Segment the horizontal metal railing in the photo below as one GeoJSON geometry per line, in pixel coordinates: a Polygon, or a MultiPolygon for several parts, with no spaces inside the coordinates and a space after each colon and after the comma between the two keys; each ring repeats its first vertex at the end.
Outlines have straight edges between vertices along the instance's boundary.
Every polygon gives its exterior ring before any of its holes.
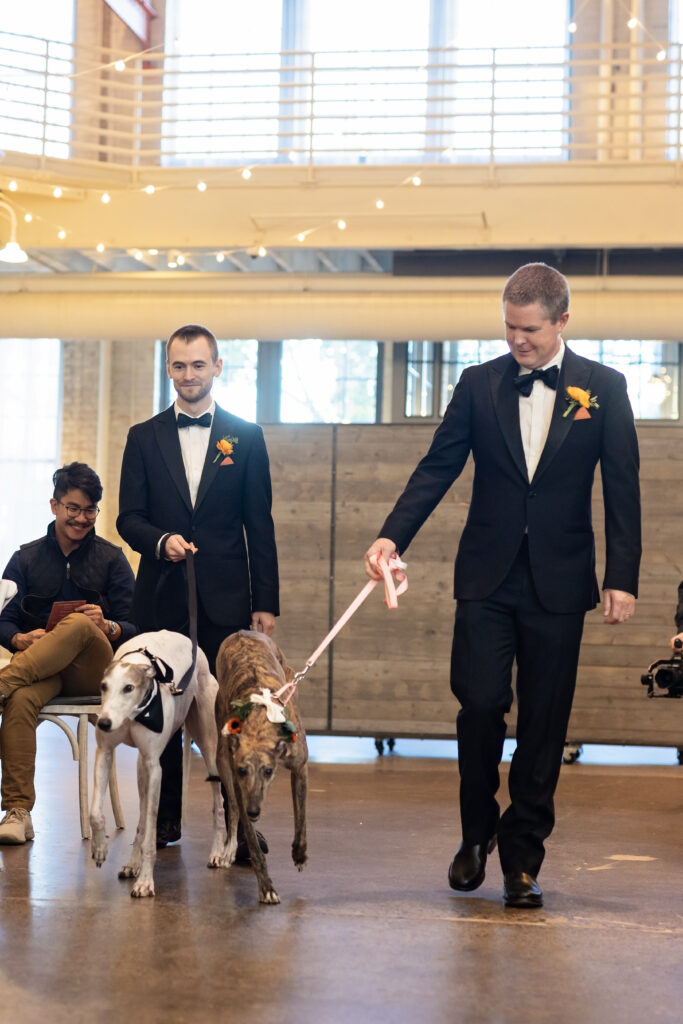
{"type": "Polygon", "coordinates": [[[0,149],[134,170],[162,165],[198,166],[293,163],[310,165],[463,163],[680,161],[683,138],[683,77],[680,44],[589,46],[471,50],[455,49],[337,53],[287,52],[272,54],[217,55],[135,54],[93,49],[0,32],[0,149]]]}

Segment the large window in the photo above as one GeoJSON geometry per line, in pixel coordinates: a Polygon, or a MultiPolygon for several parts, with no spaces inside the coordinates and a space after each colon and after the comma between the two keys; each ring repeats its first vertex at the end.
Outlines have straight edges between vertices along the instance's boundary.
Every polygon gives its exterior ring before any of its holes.
{"type": "Polygon", "coordinates": [[[62,158],[69,157],[71,114],[70,81],[68,77],[72,70],[74,29],[74,0],[33,0],[25,4],[3,3],[0,39],[0,147],[11,151],[62,158]]]}
{"type": "Polygon", "coordinates": [[[278,130],[282,0],[261,0],[257,3],[245,3],[234,0],[176,0],[167,4],[166,59],[164,85],[164,159],[166,163],[194,165],[264,161],[275,162],[278,145],[278,130]]]}
{"type": "MultiPolygon", "coordinates": [[[[680,343],[648,340],[572,340],[568,345],[578,354],[616,369],[626,377],[629,397],[636,419],[664,421],[680,419],[680,343]]],[[[462,340],[455,342],[409,342],[406,347],[404,415],[409,418],[442,416],[450,400],[453,390],[465,368],[492,359],[509,351],[505,340],[478,341],[462,340]]]]}
{"type": "Polygon", "coordinates": [[[375,422],[377,418],[378,343],[374,341],[326,341],[319,339],[283,340],[281,415],[281,422],[327,422],[352,423],[375,422]]]}
{"type": "Polygon", "coordinates": [[[0,494],[0,573],[19,545],[41,536],[51,518],[49,503],[53,491],[51,479],[60,457],[61,342],[56,339],[6,339],[0,339],[0,361],[4,367],[11,367],[11,386],[4,387],[0,413],[0,476],[2,483],[0,494]]]}

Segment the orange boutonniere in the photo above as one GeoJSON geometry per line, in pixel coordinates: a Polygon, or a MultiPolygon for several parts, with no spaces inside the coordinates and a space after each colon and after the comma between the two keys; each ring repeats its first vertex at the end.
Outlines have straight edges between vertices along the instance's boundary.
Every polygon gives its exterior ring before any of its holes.
{"type": "Polygon", "coordinates": [[[585,390],[573,386],[566,389],[566,399],[569,404],[562,417],[566,417],[578,406],[574,419],[582,419],[591,418],[589,408],[600,408],[597,400],[597,396],[592,396],[590,390],[585,390]]]}
{"type": "Polygon", "coordinates": [[[218,453],[213,461],[215,462],[222,457],[221,466],[226,465],[233,465],[232,455],[238,442],[238,437],[225,436],[216,443],[216,448],[218,449],[218,453]]]}

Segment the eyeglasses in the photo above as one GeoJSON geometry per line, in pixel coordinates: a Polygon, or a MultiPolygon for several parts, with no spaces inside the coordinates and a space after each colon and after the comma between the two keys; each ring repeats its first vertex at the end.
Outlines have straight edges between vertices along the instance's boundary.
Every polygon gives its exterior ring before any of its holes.
{"type": "Polygon", "coordinates": [[[89,521],[95,521],[100,511],[99,506],[94,506],[82,507],[76,504],[65,504],[57,499],[57,503],[66,509],[67,518],[76,518],[81,514],[89,521]]]}

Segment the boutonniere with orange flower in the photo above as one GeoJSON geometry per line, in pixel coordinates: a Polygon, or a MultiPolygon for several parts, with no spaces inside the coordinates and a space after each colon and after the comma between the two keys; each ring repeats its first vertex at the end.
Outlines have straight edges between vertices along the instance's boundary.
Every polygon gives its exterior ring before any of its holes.
{"type": "Polygon", "coordinates": [[[239,438],[231,436],[225,436],[216,443],[216,448],[218,449],[218,453],[213,461],[215,463],[220,458],[222,458],[220,465],[233,465],[233,460],[230,456],[233,454],[239,438]]]}
{"type": "Polygon", "coordinates": [[[597,396],[592,396],[590,390],[585,390],[572,386],[566,388],[566,399],[568,403],[568,407],[564,413],[563,418],[567,417],[578,405],[577,411],[574,417],[575,420],[591,418],[589,408],[600,408],[597,400],[597,396]]]}

